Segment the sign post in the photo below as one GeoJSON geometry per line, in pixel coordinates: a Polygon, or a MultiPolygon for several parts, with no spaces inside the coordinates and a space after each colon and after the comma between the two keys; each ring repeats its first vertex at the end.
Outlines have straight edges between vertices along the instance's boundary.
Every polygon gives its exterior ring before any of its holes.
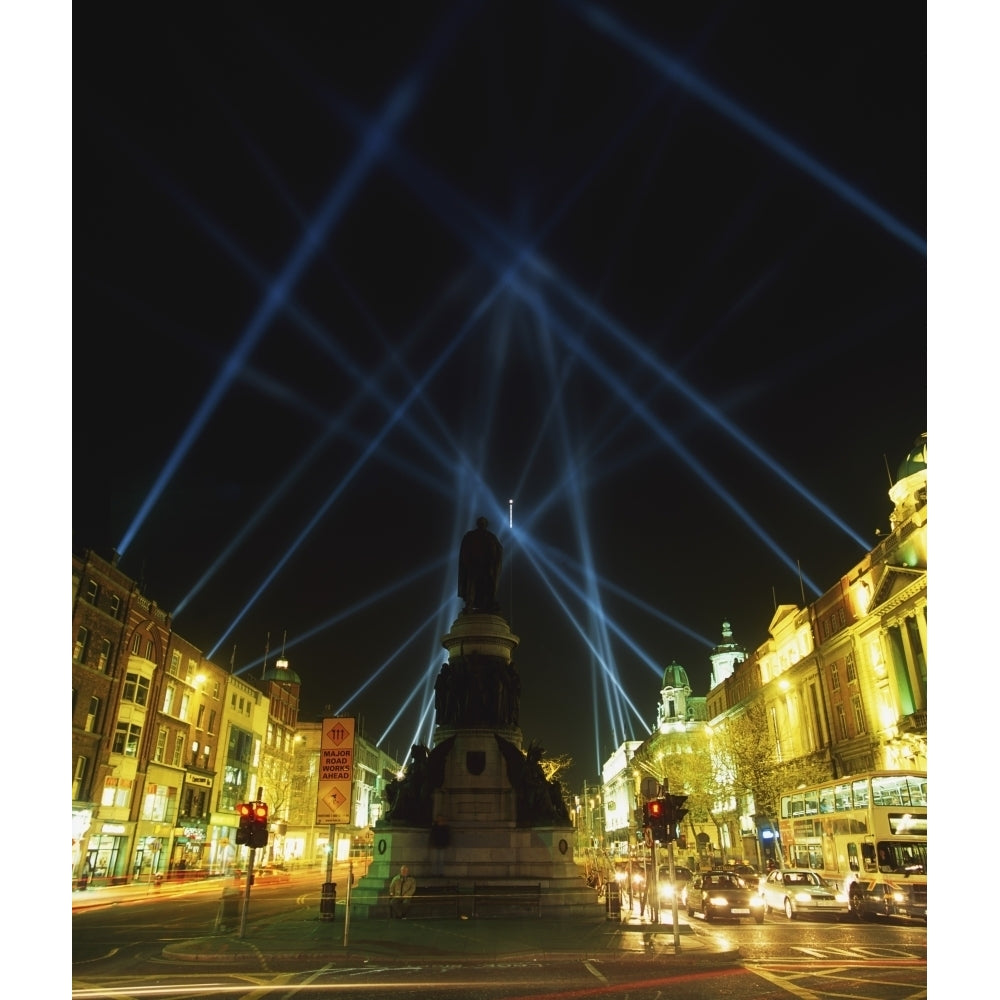
{"type": "MultiPolygon", "coordinates": [[[[333,861],[336,848],[335,834],[338,824],[350,827],[352,819],[351,812],[353,796],[355,721],[353,717],[324,719],[320,747],[320,767],[318,783],[316,825],[328,824],[329,828],[329,851],[327,865],[327,884],[332,883],[333,861]]],[[[346,946],[349,922],[350,893],[349,888],[345,908],[345,921],[344,942],[346,946]]]]}

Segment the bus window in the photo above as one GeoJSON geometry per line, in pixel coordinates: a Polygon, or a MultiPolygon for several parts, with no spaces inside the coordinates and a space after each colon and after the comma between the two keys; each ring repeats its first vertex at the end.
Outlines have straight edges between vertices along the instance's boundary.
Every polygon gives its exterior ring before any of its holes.
{"type": "Polygon", "coordinates": [[[781,801],[780,814],[782,819],[789,819],[791,814],[790,801],[791,801],[789,796],[782,796],[781,801]]]}
{"type": "Polygon", "coordinates": [[[831,813],[835,810],[834,793],[834,789],[830,786],[819,789],[819,809],[820,813],[825,814],[831,813]]]}
{"type": "Polygon", "coordinates": [[[805,793],[804,797],[805,803],[805,814],[808,816],[817,815],[819,811],[818,798],[818,790],[813,790],[805,793]]]}
{"type": "Polygon", "coordinates": [[[907,777],[907,790],[909,794],[908,805],[927,807],[927,782],[926,778],[919,778],[912,776],[907,777]]]}
{"type": "Polygon", "coordinates": [[[867,872],[876,872],[878,869],[876,861],[875,847],[872,843],[866,842],[861,844],[861,850],[864,869],[867,872]]]}
{"type": "Polygon", "coordinates": [[[872,778],[872,801],[875,806],[900,806],[908,803],[908,793],[905,776],[896,776],[876,776],[872,778]]]}
{"type": "Polygon", "coordinates": [[[853,808],[858,809],[863,808],[867,808],[869,804],[868,783],[868,778],[854,780],[852,787],[853,793],[853,808]]]}
{"type": "Polygon", "coordinates": [[[849,869],[854,872],[860,872],[860,867],[858,857],[857,843],[849,842],[846,846],[847,850],[848,864],[849,869]]]}
{"type": "Polygon", "coordinates": [[[835,785],[834,792],[836,807],[836,811],[846,811],[852,808],[851,784],[846,782],[835,785]]]}
{"type": "Polygon", "coordinates": [[[790,816],[794,818],[805,815],[804,799],[802,793],[790,796],[790,816]]]}

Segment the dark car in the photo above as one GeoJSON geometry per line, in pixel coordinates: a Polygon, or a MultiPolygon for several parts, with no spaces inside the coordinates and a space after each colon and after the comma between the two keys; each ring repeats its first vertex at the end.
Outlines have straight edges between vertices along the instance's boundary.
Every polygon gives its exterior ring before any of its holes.
{"type": "Polygon", "coordinates": [[[879,875],[874,877],[861,877],[851,883],[849,893],[851,911],[860,920],[877,917],[892,917],[896,916],[926,921],[927,907],[927,888],[926,875],[913,876],[879,875]]]}
{"type": "Polygon", "coordinates": [[[751,915],[757,923],[762,923],[764,916],[763,899],[756,890],[734,873],[727,871],[712,871],[694,875],[683,891],[683,900],[689,918],[697,912],[702,913],[707,921],[717,918],[738,918],[751,915]]]}

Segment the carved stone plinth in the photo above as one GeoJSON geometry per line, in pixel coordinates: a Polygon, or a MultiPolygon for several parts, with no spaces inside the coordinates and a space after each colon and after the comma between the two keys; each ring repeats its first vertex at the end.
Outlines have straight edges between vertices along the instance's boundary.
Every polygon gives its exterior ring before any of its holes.
{"type": "Polygon", "coordinates": [[[388,815],[375,828],[373,863],[352,893],[352,914],[384,917],[388,882],[405,863],[419,884],[458,887],[459,909],[467,916],[474,912],[477,883],[502,892],[504,884],[538,886],[541,916],[593,913],[596,904],[595,892],[586,886],[573,859],[573,831],[556,783],[545,780],[533,746],[525,754],[518,722],[521,691],[519,674],[511,659],[519,641],[503,618],[493,613],[464,612],[441,642],[450,655],[435,684],[437,726],[432,750],[414,746],[405,777],[387,787],[388,815]]]}

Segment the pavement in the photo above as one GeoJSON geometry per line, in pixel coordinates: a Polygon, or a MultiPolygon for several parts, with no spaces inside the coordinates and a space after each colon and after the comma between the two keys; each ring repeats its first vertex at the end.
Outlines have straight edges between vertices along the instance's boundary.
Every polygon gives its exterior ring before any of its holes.
{"type": "MultiPolygon", "coordinates": [[[[177,961],[220,963],[259,968],[270,960],[297,960],[329,965],[395,965],[529,961],[665,961],[674,966],[731,964],[739,959],[738,948],[721,934],[691,923],[679,913],[676,936],[669,911],[661,915],[658,925],[623,904],[621,913],[613,916],[595,896],[594,914],[559,918],[543,917],[436,918],[413,916],[403,919],[348,917],[344,899],[337,899],[332,919],[320,913],[320,887],[310,878],[295,908],[275,916],[254,919],[252,896],[241,937],[240,928],[242,905],[229,900],[227,924],[222,924],[214,934],[168,943],[162,956],[177,961]]],[[[219,879],[205,882],[155,885],[141,884],[73,891],[73,909],[114,905],[152,897],[208,892],[220,899],[219,918],[223,917],[219,879]]]]}

